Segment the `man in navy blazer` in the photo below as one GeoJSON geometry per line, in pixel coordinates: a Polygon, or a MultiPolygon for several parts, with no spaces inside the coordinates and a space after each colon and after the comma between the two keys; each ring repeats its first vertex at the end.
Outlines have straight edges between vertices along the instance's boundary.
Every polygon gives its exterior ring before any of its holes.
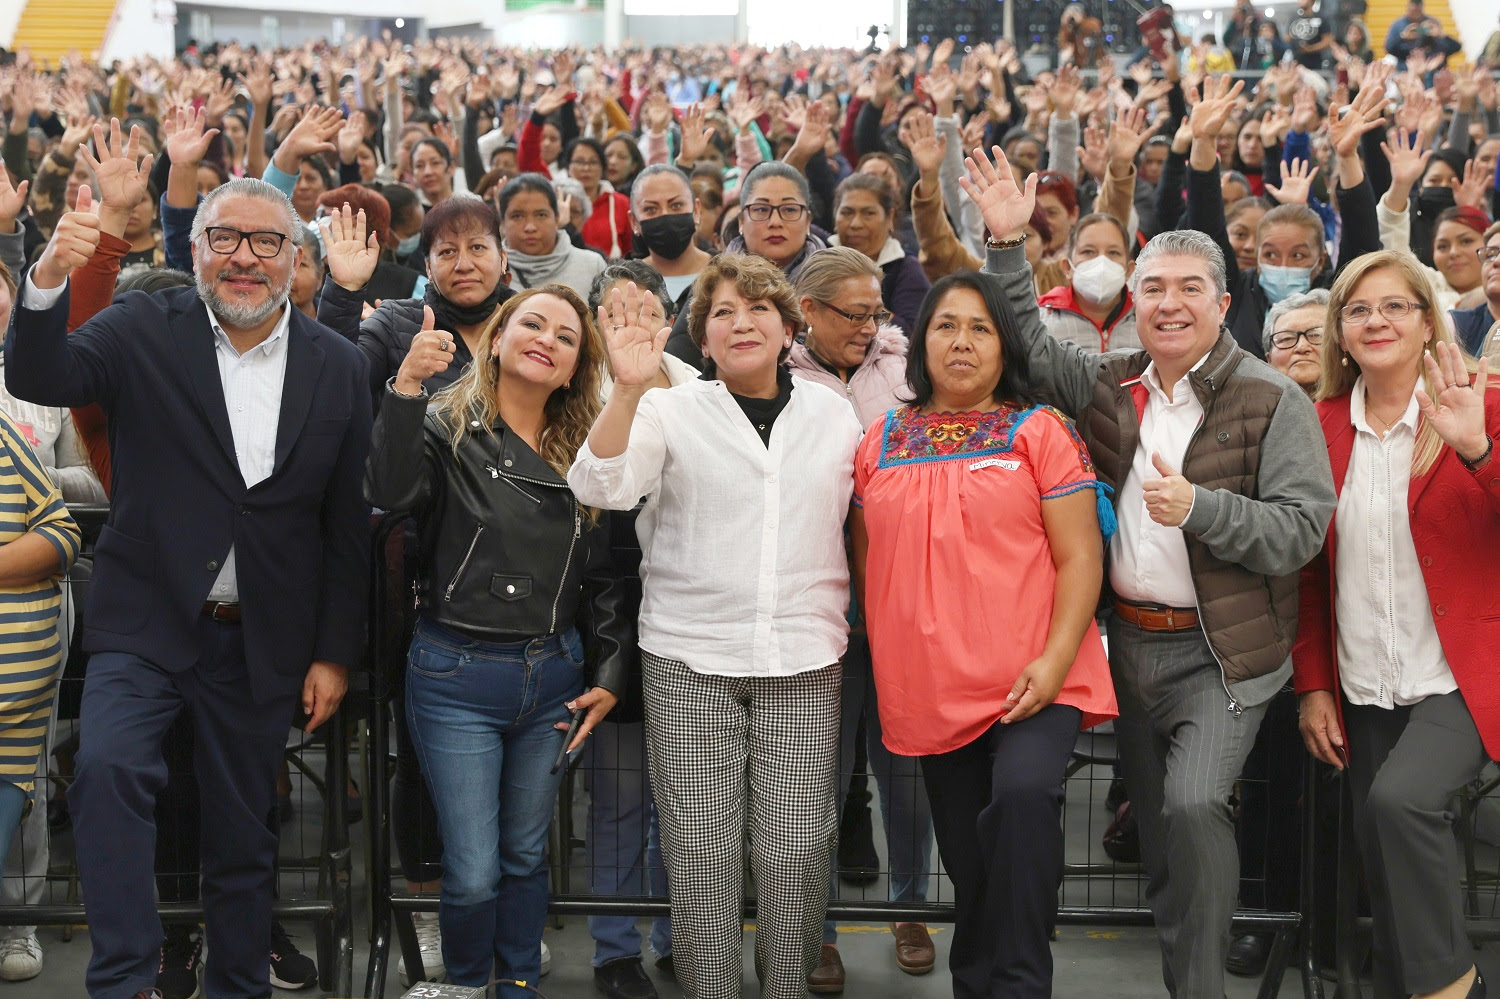
{"type": "MultiPolygon", "coordinates": [[[[94,949],[86,982],[93,999],[126,999],[153,994],[162,932],[153,901],[154,801],[167,776],[161,749],[162,735],[180,710],[191,716],[202,801],[202,874],[209,956],[204,985],[210,997],[267,996],[276,832],[267,825],[289,724],[300,702],[311,732],[336,710],[362,652],[368,559],[368,510],[360,492],[372,421],[365,363],[356,347],[287,304],[298,251],[298,218],[286,196],[258,179],[226,183],[204,199],[191,230],[197,288],[129,295],[67,335],[68,276],[92,256],[100,232],[87,187],[21,285],[6,342],[5,380],[15,396],[50,407],[100,403],[108,416],[114,479],[110,517],[97,542],[85,640],[91,659],[85,683],[76,781],[68,793],[94,949]]],[[[134,168],[144,186],[150,158],[134,168]]]]}

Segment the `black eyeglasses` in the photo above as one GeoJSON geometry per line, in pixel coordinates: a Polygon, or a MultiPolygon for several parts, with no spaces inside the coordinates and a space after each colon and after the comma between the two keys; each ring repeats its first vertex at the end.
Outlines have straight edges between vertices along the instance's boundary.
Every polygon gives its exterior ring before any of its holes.
{"type": "Polygon", "coordinates": [[[1500,259],[1500,246],[1487,246],[1479,248],[1476,252],[1482,261],[1486,263],[1490,263],[1500,259]]]}
{"type": "Polygon", "coordinates": [[[802,218],[808,209],[806,205],[795,203],[773,205],[762,203],[746,205],[743,209],[743,214],[753,221],[760,222],[768,221],[774,213],[778,214],[783,221],[794,222],[802,218]]]}
{"type": "Polygon", "coordinates": [[[282,233],[271,231],[254,231],[248,232],[229,227],[216,227],[206,227],[204,232],[209,250],[222,255],[231,255],[236,253],[242,242],[248,241],[252,252],[256,257],[264,259],[274,258],[278,255],[289,237],[282,233]]]}
{"type": "Polygon", "coordinates": [[[820,300],[820,304],[831,311],[844,318],[856,327],[861,327],[872,321],[878,327],[888,323],[892,317],[892,313],[885,310],[869,313],[853,313],[847,312],[829,303],[820,300]]]}
{"type": "Polygon", "coordinates": [[[1271,339],[1273,347],[1286,350],[1295,348],[1299,340],[1305,337],[1310,345],[1315,347],[1320,346],[1323,340],[1323,328],[1319,326],[1301,330],[1291,330],[1273,333],[1271,339]]]}
{"type": "MultiPolygon", "coordinates": [[[[1424,305],[1403,299],[1393,299],[1379,303],[1378,312],[1386,319],[1393,322],[1403,319],[1413,311],[1428,308],[1424,305]]],[[[1362,325],[1369,322],[1376,310],[1365,304],[1357,304],[1344,307],[1338,311],[1343,323],[1351,325],[1362,325]]]]}

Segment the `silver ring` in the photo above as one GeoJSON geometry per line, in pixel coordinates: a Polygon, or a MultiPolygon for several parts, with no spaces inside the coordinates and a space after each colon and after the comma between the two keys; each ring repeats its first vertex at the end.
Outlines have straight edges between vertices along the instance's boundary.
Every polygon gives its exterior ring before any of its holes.
{"type": "Polygon", "coordinates": [[[625,324],[613,324],[611,327],[612,330],[617,330],[625,328],[625,324]]]}

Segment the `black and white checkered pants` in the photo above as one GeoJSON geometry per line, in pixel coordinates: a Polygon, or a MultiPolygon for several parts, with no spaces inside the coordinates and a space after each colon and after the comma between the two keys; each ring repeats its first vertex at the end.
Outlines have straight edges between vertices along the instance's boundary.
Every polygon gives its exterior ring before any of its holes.
{"type": "Polygon", "coordinates": [[[742,969],[743,844],[748,826],[757,896],[756,964],[762,970],[764,999],[804,999],[807,977],[817,963],[838,823],[834,791],[842,669],[837,663],[787,677],[730,677],[697,673],[681,663],[642,652],[649,763],[670,887],[674,966],[686,999],[738,999],[742,969]]]}

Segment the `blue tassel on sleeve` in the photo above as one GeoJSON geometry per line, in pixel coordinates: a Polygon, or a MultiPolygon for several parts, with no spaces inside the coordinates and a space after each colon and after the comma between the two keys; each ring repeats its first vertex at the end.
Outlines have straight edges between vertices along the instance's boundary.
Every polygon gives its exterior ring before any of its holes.
{"type": "Polygon", "coordinates": [[[1118,529],[1118,525],[1112,501],[1113,491],[1106,483],[1095,481],[1094,486],[1096,494],[1096,510],[1099,523],[1104,541],[1107,545],[1118,529]]]}

